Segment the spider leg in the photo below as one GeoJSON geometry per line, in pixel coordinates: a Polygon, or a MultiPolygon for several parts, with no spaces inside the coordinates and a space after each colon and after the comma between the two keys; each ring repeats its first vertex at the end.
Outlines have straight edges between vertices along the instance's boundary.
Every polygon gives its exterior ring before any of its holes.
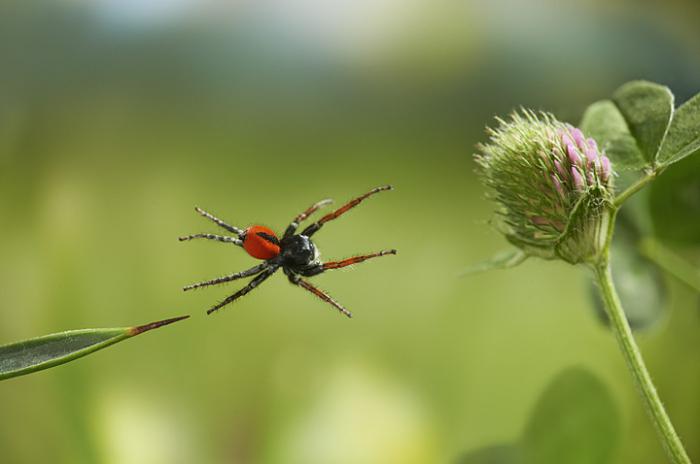
{"type": "Polygon", "coordinates": [[[211,314],[212,312],[216,311],[248,293],[257,287],[261,283],[271,276],[277,270],[279,266],[272,266],[260,273],[245,286],[232,295],[226,298],[208,310],[207,309],[207,314],[211,314]]]}
{"type": "Polygon", "coordinates": [[[379,192],[394,189],[389,185],[377,187],[366,193],[360,196],[355,198],[343,206],[332,212],[322,217],[321,219],[305,228],[301,234],[310,237],[322,227],[325,223],[337,218],[349,210],[356,206],[365,199],[374,194],[379,192]]]}
{"type": "Polygon", "coordinates": [[[231,237],[205,233],[198,233],[200,234],[195,234],[184,236],[178,238],[179,241],[185,241],[194,239],[199,238],[214,240],[222,242],[232,243],[239,246],[242,246],[242,240],[238,238],[231,237]]]}
{"type": "Polygon", "coordinates": [[[332,203],[332,199],[324,199],[314,204],[306,210],[297,216],[289,225],[284,233],[284,237],[292,236],[296,231],[300,223],[307,218],[316,211],[322,207],[331,203],[332,203]]]}
{"type": "Polygon", "coordinates": [[[303,279],[297,275],[292,273],[287,273],[290,282],[296,285],[309,291],[324,301],[332,305],[343,314],[350,318],[353,317],[351,313],[339,303],[331,297],[326,293],[313,285],[309,282],[303,279]]]}
{"type": "Polygon", "coordinates": [[[207,281],[197,283],[185,286],[182,290],[186,291],[207,286],[215,285],[258,274],[268,268],[269,265],[266,261],[249,269],[232,274],[207,281]]]}
{"type": "Polygon", "coordinates": [[[320,264],[317,268],[313,270],[311,274],[304,274],[308,276],[319,274],[327,270],[338,269],[360,263],[369,259],[379,257],[390,255],[394,255],[398,252],[394,249],[384,250],[379,252],[365,255],[356,256],[338,261],[333,261],[320,264]]]}
{"type": "Polygon", "coordinates": [[[244,231],[236,227],[230,225],[226,223],[220,219],[205,211],[198,207],[195,207],[196,212],[203,216],[212,221],[224,229],[235,234],[240,237],[244,232],[244,231]]]}

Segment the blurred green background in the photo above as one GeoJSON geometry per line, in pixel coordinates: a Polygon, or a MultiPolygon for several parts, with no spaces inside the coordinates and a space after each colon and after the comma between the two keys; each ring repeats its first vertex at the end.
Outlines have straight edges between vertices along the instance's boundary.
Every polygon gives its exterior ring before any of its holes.
{"type": "MultiPolygon", "coordinates": [[[[700,4],[694,0],[660,2],[517,0],[449,2],[422,0],[203,0],[4,0],[0,6],[0,343],[73,328],[127,326],[189,313],[193,318],[67,365],[0,384],[0,463],[19,463],[423,463],[454,462],[476,449],[519,440],[546,386],[565,368],[582,365],[608,390],[612,404],[614,445],[606,463],[661,463],[665,459],[613,339],[592,310],[584,271],[566,265],[532,260],[513,270],[456,278],[466,265],[486,258],[506,245],[486,224],[492,210],[476,177],[471,155],[493,117],[522,105],[550,111],[575,124],[588,103],[607,96],[624,81],[641,77],[669,85],[681,102],[700,90],[700,4]],[[326,260],[395,247],[400,254],[320,276],[313,280],[355,313],[351,321],[277,275],[239,302],[208,318],[203,311],[241,284],[182,294],[181,285],[248,268],[254,261],[238,248],[210,242],[177,243],[178,235],[216,230],[192,210],[196,204],[241,227],[260,222],[281,232],[291,218],[315,201],[330,196],[339,203],[385,182],[396,186],[324,228],[315,240],[326,260]]],[[[663,399],[693,459],[700,460],[700,325],[697,294],[670,279],[666,314],[638,338],[663,399]]],[[[692,160],[669,169],[669,175],[691,171],[692,160]]],[[[690,204],[700,205],[700,189],[689,188],[690,204]]],[[[681,230],[687,222],[666,222],[681,230]]]]}

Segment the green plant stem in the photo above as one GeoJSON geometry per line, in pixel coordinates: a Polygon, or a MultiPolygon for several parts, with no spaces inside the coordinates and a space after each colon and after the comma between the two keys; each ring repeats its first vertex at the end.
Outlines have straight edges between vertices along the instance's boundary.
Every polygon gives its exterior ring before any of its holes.
{"type": "Polygon", "coordinates": [[[624,357],[644,402],[661,437],[663,443],[673,464],[690,464],[691,462],[675,430],[652,381],[623,310],[614,286],[607,255],[601,261],[593,265],[597,281],[604,300],[607,313],[624,357]]]}
{"type": "Polygon", "coordinates": [[[658,169],[653,169],[646,172],[645,176],[640,179],[625,190],[616,197],[614,201],[614,206],[618,208],[630,197],[640,190],[648,183],[652,181],[660,172],[658,169]]]}

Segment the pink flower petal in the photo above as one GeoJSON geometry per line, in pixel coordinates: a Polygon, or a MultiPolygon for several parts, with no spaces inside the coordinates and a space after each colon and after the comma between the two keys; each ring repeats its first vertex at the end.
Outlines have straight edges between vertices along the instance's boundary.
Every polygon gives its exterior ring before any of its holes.
{"type": "Polygon", "coordinates": [[[609,158],[603,155],[601,158],[601,169],[602,167],[601,177],[604,181],[608,180],[611,174],[611,164],[609,158]]]}
{"type": "Polygon", "coordinates": [[[571,173],[573,178],[573,182],[576,189],[580,191],[584,189],[585,183],[583,178],[576,167],[572,166],[571,169],[571,173]]]}
{"type": "Polygon", "coordinates": [[[566,176],[566,172],[559,161],[555,159],[554,162],[555,167],[557,171],[562,178],[565,178],[566,176]]]}
{"type": "Polygon", "coordinates": [[[587,141],[588,147],[591,149],[596,151],[597,152],[599,151],[598,148],[596,141],[592,138],[588,138],[587,141]]]}
{"type": "Polygon", "coordinates": [[[570,132],[578,147],[581,151],[585,151],[587,147],[585,138],[583,134],[580,129],[576,128],[571,128],[570,132]]]}
{"type": "Polygon", "coordinates": [[[553,183],[557,192],[558,192],[561,197],[565,197],[565,193],[562,186],[560,181],[559,180],[556,175],[552,174],[551,177],[553,183]]]}
{"type": "Polygon", "coordinates": [[[580,165],[582,164],[582,160],[580,155],[573,144],[571,143],[570,143],[566,145],[568,157],[572,165],[580,165]]]}

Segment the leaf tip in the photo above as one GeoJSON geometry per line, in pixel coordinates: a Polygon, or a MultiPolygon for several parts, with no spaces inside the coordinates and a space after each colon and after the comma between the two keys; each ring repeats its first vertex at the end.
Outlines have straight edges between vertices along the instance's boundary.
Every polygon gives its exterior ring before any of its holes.
{"type": "Polygon", "coordinates": [[[129,336],[133,336],[138,335],[144,332],[177,322],[186,319],[190,317],[189,315],[185,315],[177,317],[158,321],[143,325],[130,328],[128,332],[129,336]]]}

